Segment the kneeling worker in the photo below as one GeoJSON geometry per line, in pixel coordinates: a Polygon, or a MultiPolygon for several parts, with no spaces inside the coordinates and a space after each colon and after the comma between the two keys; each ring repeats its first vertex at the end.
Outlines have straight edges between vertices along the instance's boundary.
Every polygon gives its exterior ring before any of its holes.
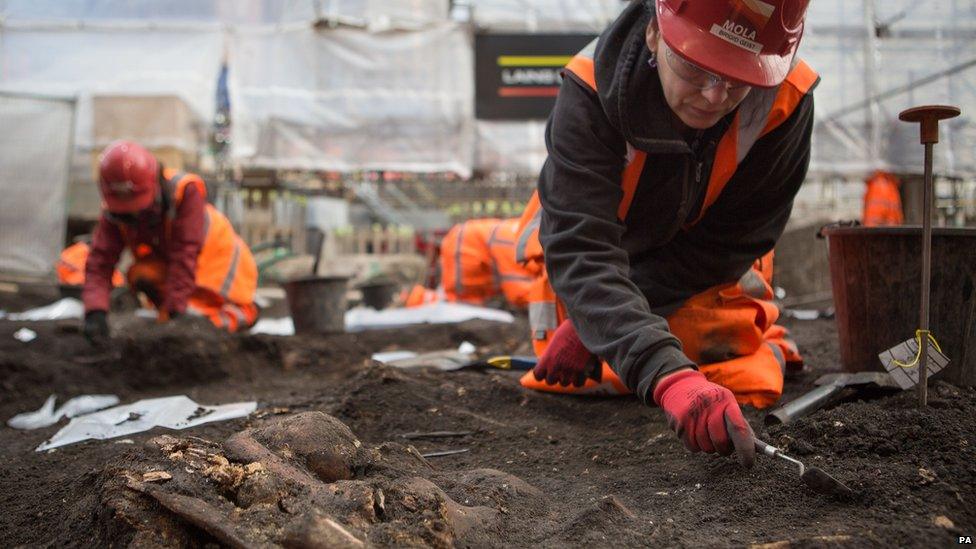
{"type": "Polygon", "coordinates": [[[632,2],[600,38],[570,61],[545,135],[549,156],[542,170],[537,193],[526,210],[515,257],[535,267],[539,280],[528,300],[534,348],[541,357],[536,370],[523,378],[523,385],[543,390],[630,393],[660,406],[679,437],[693,451],[737,453],[744,465],[751,465],[755,455],[752,430],[740,410],[740,403],[761,408],[773,404],[782,394],[784,368],[802,360],[783,328],[775,324],[779,313],[770,288],[772,251],[786,224],[810,158],[816,73],[795,55],[801,38],[808,0],[661,0],[632,2]]]}
{"type": "Polygon", "coordinates": [[[108,337],[107,315],[112,274],[124,247],[132,251],[134,262],[127,272],[129,287],[145,294],[157,310],[160,322],[185,314],[207,317],[215,326],[232,332],[249,327],[256,322],[259,311],[254,301],[258,270],[249,248],[235,232],[227,218],[206,201],[206,186],[199,176],[163,168],[150,152],[136,143],[120,141],[107,146],[101,157],[99,183],[104,209],[95,232],[86,266],[82,297],[85,307],[84,334],[93,342],[103,341],[108,337]]]}

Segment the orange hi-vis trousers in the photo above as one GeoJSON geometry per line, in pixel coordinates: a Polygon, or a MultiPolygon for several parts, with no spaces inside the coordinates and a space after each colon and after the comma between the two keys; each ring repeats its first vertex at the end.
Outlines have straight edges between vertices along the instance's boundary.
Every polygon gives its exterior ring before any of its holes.
{"type": "Polygon", "coordinates": [[[446,300],[480,305],[501,294],[512,307],[525,308],[527,294],[534,277],[515,260],[515,241],[520,219],[489,219],[472,219],[453,226],[442,241],[440,258],[442,285],[446,300]]]}
{"type": "MultiPolygon", "coordinates": [[[[216,327],[232,332],[249,328],[258,320],[259,309],[254,303],[238,304],[232,302],[211,290],[198,285],[188,299],[186,312],[191,315],[207,317],[216,327]]],[[[153,308],[159,305],[155,302],[161,299],[166,276],[166,266],[164,261],[152,255],[137,259],[127,271],[127,277],[130,288],[145,292],[153,308]]],[[[161,315],[166,314],[160,310],[161,315]]]]}
{"type": "MultiPolygon", "coordinates": [[[[739,403],[764,408],[774,404],[782,394],[784,373],[787,366],[802,366],[802,359],[794,343],[789,339],[787,329],[775,324],[779,316],[778,307],[772,302],[773,292],[770,282],[772,273],[772,252],[760,259],[735,283],[717,286],[693,296],[666,318],[672,333],[681,341],[684,353],[699,366],[699,370],[711,381],[731,389],[739,403]]],[[[538,382],[530,371],[520,379],[523,386],[537,390],[562,393],[583,394],[622,395],[631,393],[604,361],[599,381],[589,378],[582,388],[538,382]]],[[[532,302],[556,302],[557,326],[566,318],[565,310],[554,294],[544,273],[534,283],[532,302]]],[[[548,345],[548,338],[542,338],[543,332],[535,331],[533,335],[534,350],[539,357],[548,345]]]]}

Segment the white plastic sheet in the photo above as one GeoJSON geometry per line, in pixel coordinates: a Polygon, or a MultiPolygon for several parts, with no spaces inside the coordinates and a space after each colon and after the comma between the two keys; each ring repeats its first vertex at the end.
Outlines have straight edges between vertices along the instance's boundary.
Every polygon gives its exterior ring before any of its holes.
{"type": "Polygon", "coordinates": [[[346,312],[345,319],[346,330],[352,332],[373,329],[383,329],[428,323],[432,324],[457,323],[478,319],[508,323],[514,322],[514,317],[506,311],[458,303],[438,302],[418,307],[387,309],[379,311],[369,308],[356,308],[346,312]]]}
{"type": "Polygon", "coordinates": [[[976,102],[976,4],[955,0],[899,0],[864,2],[837,0],[820,0],[810,3],[807,28],[799,53],[823,76],[816,93],[816,127],[811,168],[813,172],[847,174],[861,177],[874,168],[887,168],[896,172],[921,173],[923,157],[918,125],[897,121],[898,112],[910,107],[927,104],[952,104],[962,107],[963,117],[940,123],[941,139],[935,150],[935,169],[937,173],[968,175],[976,174],[976,119],[971,115],[976,102]],[[872,109],[868,97],[891,93],[872,109]]]}
{"type": "Polygon", "coordinates": [[[229,51],[231,101],[234,111],[233,156],[241,165],[271,168],[293,168],[342,171],[385,170],[471,173],[473,150],[473,108],[472,53],[467,29],[455,23],[443,23],[417,31],[367,32],[351,28],[319,29],[307,27],[275,31],[239,29],[230,36],[229,51]]]}
{"type": "MultiPolygon", "coordinates": [[[[52,274],[61,249],[66,221],[69,162],[72,149],[72,131],[74,104],[72,100],[29,96],[0,94],[0,238],[0,272],[39,277],[52,274]]],[[[5,79],[4,60],[8,48],[5,34],[0,31],[0,89],[5,79]]]]}
{"type": "MultiPolygon", "coordinates": [[[[153,28],[146,23],[131,22],[111,27],[66,26],[53,23],[3,24],[0,52],[0,91],[74,96],[78,98],[75,144],[81,152],[94,151],[108,143],[96,143],[92,102],[93,96],[174,96],[182,99],[196,116],[198,125],[207,125],[213,119],[217,77],[223,52],[223,34],[221,28],[153,28]]],[[[181,131],[157,136],[151,140],[142,139],[148,147],[171,147],[195,153],[198,143],[189,133],[181,131]]],[[[138,136],[116,135],[111,138],[132,138],[138,136]]]]}
{"type": "Polygon", "coordinates": [[[545,121],[491,121],[479,120],[476,124],[477,145],[476,150],[476,167],[481,171],[538,175],[548,154],[545,143],[545,121]]]}
{"type": "MultiPolygon", "coordinates": [[[[976,105],[976,25],[976,3],[958,0],[910,0],[872,1],[874,22],[868,23],[867,1],[819,0],[810,4],[800,55],[821,74],[822,80],[816,92],[816,122],[810,171],[813,177],[837,177],[860,180],[872,169],[885,168],[897,172],[922,173],[922,155],[917,125],[897,121],[900,110],[922,104],[953,104],[963,108],[963,117],[941,124],[942,137],[936,149],[935,166],[936,172],[964,176],[976,175],[976,119],[966,113],[976,105]],[[866,98],[893,91],[872,109],[866,98]]],[[[471,0],[476,28],[492,31],[558,32],[602,31],[626,3],[622,2],[571,0],[471,0]]],[[[476,169],[488,171],[513,171],[536,176],[545,154],[537,122],[477,122],[476,169]]]]}
{"type": "MultiPolygon", "coordinates": [[[[439,302],[418,307],[386,309],[380,311],[360,306],[345,313],[345,328],[347,332],[354,332],[375,329],[385,329],[427,323],[434,324],[457,323],[478,319],[508,323],[514,322],[514,317],[506,311],[457,303],[439,302]]],[[[275,319],[261,319],[251,329],[249,333],[285,336],[294,335],[294,326],[290,317],[275,319]]]]}
{"type": "Polygon", "coordinates": [[[448,1],[442,0],[173,0],[147,2],[134,2],[130,0],[6,0],[0,3],[0,15],[14,22],[44,20],[103,22],[152,20],[170,24],[188,24],[269,25],[312,22],[320,18],[340,23],[380,28],[392,26],[417,27],[447,18],[448,1]]]}
{"type": "MultiPolygon", "coordinates": [[[[455,11],[462,23],[445,22],[448,3],[440,0],[175,0],[171,2],[133,2],[125,0],[9,0],[0,3],[0,89],[34,93],[79,94],[78,147],[92,147],[90,94],[176,94],[188,102],[203,124],[211,120],[217,68],[226,43],[230,61],[234,132],[233,155],[242,165],[285,169],[451,171],[466,174],[474,168],[537,175],[544,153],[538,122],[495,124],[474,121],[470,31],[475,28],[501,32],[600,32],[627,3],[617,0],[472,0],[455,11]],[[317,20],[339,23],[337,28],[311,25],[317,20]]],[[[967,176],[976,173],[976,123],[970,112],[976,103],[976,53],[976,7],[971,0],[913,0],[867,1],[821,0],[811,3],[800,53],[823,77],[818,89],[812,175],[861,179],[873,167],[920,173],[922,160],[916,127],[896,121],[898,111],[918,104],[947,103],[962,106],[964,116],[944,124],[935,159],[936,172],[967,176]],[[891,92],[872,107],[867,97],[891,92]]]]}
{"type": "Polygon", "coordinates": [[[257,406],[256,402],[244,402],[213,406],[202,406],[185,396],[176,396],[142,400],[127,405],[119,406],[98,412],[73,418],[70,423],[35,450],[42,451],[91,439],[102,440],[143,432],[158,426],[176,430],[184,429],[207,423],[244,417],[255,411],[257,406]]]}
{"type": "Polygon", "coordinates": [[[0,312],[0,319],[4,319],[14,321],[38,321],[72,319],[81,319],[84,315],[84,306],[78,299],[72,298],[64,298],[49,305],[32,309],[19,313],[6,313],[0,312]]]}
{"type": "Polygon", "coordinates": [[[9,419],[7,423],[9,427],[25,430],[32,430],[53,425],[65,417],[72,418],[100,410],[118,404],[119,398],[115,395],[83,395],[70,399],[55,410],[56,395],[51,395],[40,409],[36,411],[19,414],[9,419]]]}
{"type": "Polygon", "coordinates": [[[260,334],[280,336],[289,336],[294,335],[295,331],[293,322],[290,316],[282,318],[262,318],[257,321],[254,326],[250,329],[250,333],[255,334],[260,334]]]}
{"type": "Polygon", "coordinates": [[[610,22],[614,20],[627,3],[619,0],[469,0],[472,7],[473,22],[480,28],[488,28],[498,31],[555,32],[600,32],[610,22]]]}
{"type": "Polygon", "coordinates": [[[24,343],[28,343],[32,341],[37,338],[37,333],[27,328],[21,328],[13,334],[13,338],[24,343]]]}

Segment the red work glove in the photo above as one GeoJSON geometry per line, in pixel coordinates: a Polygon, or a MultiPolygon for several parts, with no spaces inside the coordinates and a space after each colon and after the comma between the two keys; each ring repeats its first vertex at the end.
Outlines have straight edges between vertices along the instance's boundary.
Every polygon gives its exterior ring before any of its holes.
{"type": "Polygon", "coordinates": [[[534,377],[538,381],[544,380],[549,384],[559,384],[565,387],[571,384],[577,387],[582,387],[585,383],[587,377],[598,378],[600,370],[600,359],[586,348],[580,340],[571,322],[567,318],[556,331],[542,356],[533,370],[534,377]]]}
{"type": "Polygon", "coordinates": [[[681,371],[662,378],[654,389],[653,398],[666,414],[671,428],[692,452],[701,451],[728,455],[735,451],[741,464],[747,468],[752,466],[755,458],[754,433],[742,413],[739,406],[730,390],[707,380],[703,374],[697,371],[681,371]]]}

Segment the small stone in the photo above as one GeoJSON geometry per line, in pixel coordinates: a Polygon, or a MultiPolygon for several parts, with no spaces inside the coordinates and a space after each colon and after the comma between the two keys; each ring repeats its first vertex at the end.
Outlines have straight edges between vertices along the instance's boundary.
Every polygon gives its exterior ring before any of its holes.
{"type": "Polygon", "coordinates": [[[843,423],[839,421],[835,421],[834,420],[833,425],[835,428],[842,428],[845,426],[844,423],[843,423]]]}
{"type": "Polygon", "coordinates": [[[142,475],[142,482],[162,482],[167,481],[172,479],[172,475],[170,473],[163,471],[150,471],[142,475]]]}
{"type": "Polygon", "coordinates": [[[933,482],[936,480],[936,474],[928,469],[923,468],[919,468],[918,472],[920,477],[923,479],[921,483],[925,484],[933,482]]]}
{"type": "Polygon", "coordinates": [[[955,526],[952,520],[947,517],[948,516],[940,515],[933,518],[933,523],[937,526],[947,529],[953,529],[955,526]]]}

